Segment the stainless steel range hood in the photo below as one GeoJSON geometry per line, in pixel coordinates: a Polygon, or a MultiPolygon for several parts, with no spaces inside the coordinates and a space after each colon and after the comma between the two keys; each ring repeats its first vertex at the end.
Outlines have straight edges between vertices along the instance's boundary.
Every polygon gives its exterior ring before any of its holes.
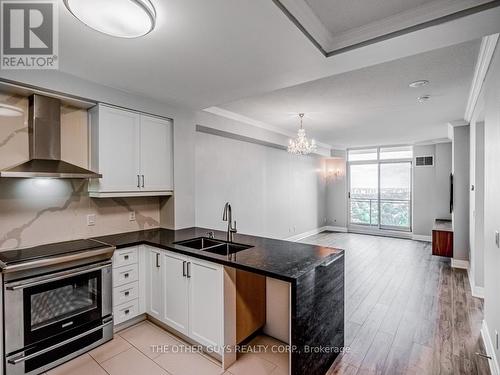
{"type": "Polygon", "coordinates": [[[100,178],[102,175],[66,162],[61,160],[61,136],[60,111],[61,103],[59,99],[34,94],[29,99],[29,154],[30,160],[4,170],[0,171],[0,177],[25,178],[100,178]]]}

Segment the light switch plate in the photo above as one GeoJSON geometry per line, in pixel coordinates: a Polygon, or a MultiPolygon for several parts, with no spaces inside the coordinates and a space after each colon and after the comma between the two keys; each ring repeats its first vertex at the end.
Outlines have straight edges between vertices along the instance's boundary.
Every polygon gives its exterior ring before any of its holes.
{"type": "Polygon", "coordinates": [[[135,221],[136,219],[136,215],[135,211],[130,211],[129,214],[129,221],[135,221]]]}
{"type": "Polygon", "coordinates": [[[94,226],[96,221],[96,215],[94,214],[90,214],[88,215],[87,216],[87,226],[94,226]]]}
{"type": "Polygon", "coordinates": [[[499,231],[495,231],[495,243],[498,249],[499,247],[500,249],[500,235],[499,231]]]}

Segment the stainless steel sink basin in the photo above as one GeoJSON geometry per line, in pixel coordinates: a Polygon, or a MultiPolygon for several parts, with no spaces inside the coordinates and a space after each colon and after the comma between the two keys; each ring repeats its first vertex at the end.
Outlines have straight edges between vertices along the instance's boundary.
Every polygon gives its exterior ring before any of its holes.
{"type": "Polygon", "coordinates": [[[204,237],[200,237],[191,239],[175,242],[173,243],[175,244],[191,248],[221,255],[226,255],[233,254],[238,252],[252,247],[252,246],[243,244],[233,243],[229,243],[225,241],[215,240],[210,238],[204,237]]]}
{"type": "Polygon", "coordinates": [[[252,246],[240,244],[232,243],[223,243],[223,244],[203,249],[201,250],[221,255],[226,255],[233,254],[238,252],[252,247],[252,246]]]}
{"type": "Polygon", "coordinates": [[[210,238],[203,237],[199,237],[199,238],[190,239],[176,242],[173,243],[180,245],[195,249],[200,250],[211,247],[226,244],[222,241],[218,241],[210,238]]]}

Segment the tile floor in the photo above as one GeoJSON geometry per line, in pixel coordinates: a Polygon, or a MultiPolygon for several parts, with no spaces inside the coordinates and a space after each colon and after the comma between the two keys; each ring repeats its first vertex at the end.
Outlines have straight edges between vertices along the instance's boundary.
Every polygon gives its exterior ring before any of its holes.
{"type": "MultiPolygon", "coordinates": [[[[145,321],[119,332],[113,340],[91,351],[47,372],[46,375],[202,375],[284,375],[288,374],[288,355],[268,352],[258,353],[247,353],[239,356],[237,361],[225,372],[216,361],[204,355],[197,353],[160,353],[154,351],[152,345],[184,345],[188,347],[186,343],[157,326],[149,322],[145,321]]],[[[283,343],[266,336],[258,336],[249,345],[261,345],[269,347],[283,343]]]]}

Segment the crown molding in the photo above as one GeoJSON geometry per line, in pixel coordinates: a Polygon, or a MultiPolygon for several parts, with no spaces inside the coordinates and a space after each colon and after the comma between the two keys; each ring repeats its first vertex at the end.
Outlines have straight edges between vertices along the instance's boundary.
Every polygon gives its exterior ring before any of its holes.
{"type": "Polygon", "coordinates": [[[474,113],[488,70],[499,38],[499,34],[493,34],[482,38],[480,49],[477,60],[466,108],[464,117],[467,122],[470,122],[474,113]]]}
{"type": "MultiPolygon", "coordinates": [[[[242,123],[260,128],[279,134],[283,135],[290,138],[294,138],[298,135],[296,133],[290,132],[278,127],[262,122],[240,114],[215,106],[213,106],[202,110],[207,112],[223,117],[237,121],[242,123]]],[[[323,148],[330,150],[332,146],[328,144],[320,142],[316,140],[317,146],[323,148]]]]}

